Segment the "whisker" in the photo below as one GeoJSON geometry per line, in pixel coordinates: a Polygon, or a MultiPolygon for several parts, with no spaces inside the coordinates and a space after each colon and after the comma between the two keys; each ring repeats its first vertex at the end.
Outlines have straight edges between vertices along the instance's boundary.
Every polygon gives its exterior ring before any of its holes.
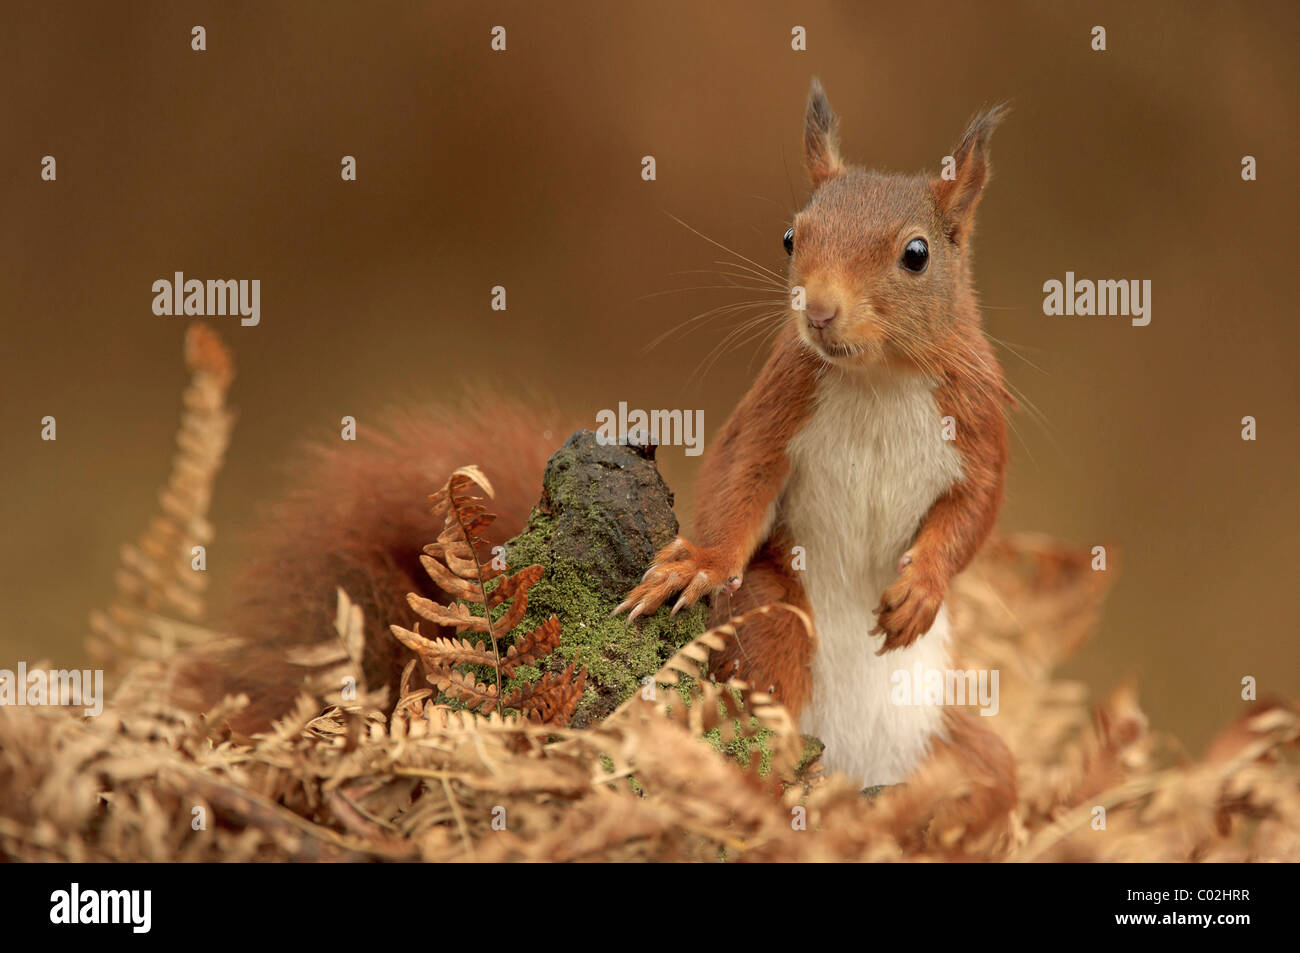
{"type": "Polygon", "coordinates": [[[778,320],[773,322],[771,327],[760,334],[758,345],[752,354],[747,369],[751,373],[754,369],[754,363],[757,358],[765,355],[768,347],[774,340],[786,323],[778,320]]]}
{"type": "Polygon", "coordinates": [[[739,346],[747,339],[751,330],[771,321],[779,328],[781,323],[778,319],[784,317],[786,313],[784,309],[770,311],[750,318],[732,330],[711,349],[692,374],[690,380],[693,381],[706,375],[723,355],[739,346]]]}
{"type": "Polygon", "coordinates": [[[735,262],[724,260],[715,260],[713,264],[738,270],[738,272],[721,272],[725,274],[732,274],[749,277],[784,291],[787,286],[787,281],[783,278],[778,279],[771,277],[766,273],[747,266],[740,262],[735,262]]]}
{"type": "Polygon", "coordinates": [[[779,281],[784,281],[784,277],[772,270],[728,247],[703,233],[669,211],[667,214],[685,228],[721,250],[762,271],[779,281]]]}
{"type": "MultiPolygon", "coordinates": [[[[964,372],[963,381],[964,386],[973,386],[982,398],[993,401],[1001,401],[1001,395],[993,392],[992,378],[987,362],[977,356],[978,363],[973,362],[967,355],[939,346],[931,344],[937,351],[937,358],[964,372]]],[[[1031,419],[1038,425],[1056,450],[1060,448],[1047,418],[1017,386],[1004,378],[1003,385],[1030,414],[1031,419]]],[[[1014,416],[1008,415],[1007,420],[1008,425],[1032,462],[1037,466],[1037,461],[1014,416]]],[[[910,340],[907,345],[900,345],[905,351],[907,346],[915,347],[917,340],[910,340]]]]}
{"type": "MultiPolygon", "coordinates": [[[[746,272],[738,272],[710,269],[692,269],[688,270],[671,272],[671,276],[698,275],[718,276],[737,279],[746,279],[751,278],[762,283],[763,287],[770,287],[779,289],[784,292],[786,288],[786,282],[778,282],[764,275],[752,275],[746,272]]],[[[733,267],[734,263],[719,260],[718,264],[728,267],[733,267]]]]}
{"type": "MultiPolygon", "coordinates": [[[[793,217],[793,214],[788,207],[778,201],[766,196],[757,194],[751,194],[749,198],[769,203],[777,208],[782,210],[783,213],[789,217],[793,217]]],[[[793,194],[792,199],[793,202],[793,194]]]]}
{"type": "Polygon", "coordinates": [[[1034,370],[1047,375],[1047,371],[1020,354],[1020,350],[1043,351],[1044,349],[1015,344],[1007,340],[998,337],[985,330],[985,334],[989,339],[1005,349],[1034,370]]]}
{"type": "Polygon", "coordinates": [[[648,352],[679,332],[689,333],[697,328],[693,327],[712,318],[759,308],[771,308],[776,303],[769,299],[764,300],[723,304],[691,317],[660,334],[642,349],[642,353],[648,352]]]}
{"type": "Polygon", "coordinates": [[[762,287],[734,284],[717,285],[689,286],[681,288],[663,290],[638,296],[636,300],[647,300],[670,295],[697,291],[720,290],[743,290],[755,292],[764,292],[770,290],[762,287]]]}

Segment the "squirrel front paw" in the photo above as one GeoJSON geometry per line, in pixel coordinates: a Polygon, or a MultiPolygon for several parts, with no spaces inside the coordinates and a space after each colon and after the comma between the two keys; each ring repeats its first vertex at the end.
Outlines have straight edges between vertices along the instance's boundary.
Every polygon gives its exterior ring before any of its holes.
{"type": "Polygon", "coordinates": [[[679,536],[658,554],[640,583],[614,611],[615,615],[631,608],[628,618],[629,623],[639,616],[653,613],[671,596],[680,591],[681,595],[671,610],[673,614],[696,603],[702,595],[719,590],[734,592],[741,585],[741,576],[725,566],[716,550],[694,546],[679,536]]]}
{"type": "Polygon", "coordinates": [[[899,560],[899,576],[885,591],[877,608],[877,624],[871,635],[885,634],[885,642],[876,654],[910,646],[931,628],[945,597],[947,584],[944,578],[915,558],[913,553],[908,552],[899,560]]]}

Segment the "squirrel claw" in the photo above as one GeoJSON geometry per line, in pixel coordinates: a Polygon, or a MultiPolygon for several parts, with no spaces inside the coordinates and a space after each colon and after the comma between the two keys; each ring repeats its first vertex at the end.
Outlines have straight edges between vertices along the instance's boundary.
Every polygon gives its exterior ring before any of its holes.
{"type": "Polygon", "coordinates": [[[628,617],[629,623],[640,616],[652,614],[674,594],[680,594],[671,611],[672,616],[693,605],[705,594],[720,589],[732,591],[739,586],[740,576],[724,577],[723,572],[716,569],[712,551],[695,547],[679,536],[658,554],[640,582],[613,613],[618,614],[632,607],[628,617]]]}
{"type": "Polygon", "coordinates": [[[877,622],[870,635],[884,635],[884,642],[875,654],[879,655],[912,645],[931,628],[942,605],[946,587],[931,575],[920,572],[908,553],[903,558],[908,561],[899,577],[883,594],[877,610],[877,622]]]}

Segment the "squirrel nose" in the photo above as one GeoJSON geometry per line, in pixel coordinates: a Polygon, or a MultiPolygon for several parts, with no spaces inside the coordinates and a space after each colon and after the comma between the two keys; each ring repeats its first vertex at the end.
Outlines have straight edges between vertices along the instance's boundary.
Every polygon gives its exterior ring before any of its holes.
{"type": "Polygon", "coordinates": [[[805,316],[809,324],[817,330],[824,330],[834,321],[839,312],[838,305],[829,305],[823,302],[810,301],[805,311],[805,316]]]}

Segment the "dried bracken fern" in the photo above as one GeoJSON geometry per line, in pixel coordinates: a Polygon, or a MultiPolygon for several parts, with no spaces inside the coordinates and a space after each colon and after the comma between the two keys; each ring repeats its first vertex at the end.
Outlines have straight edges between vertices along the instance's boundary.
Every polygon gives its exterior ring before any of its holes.
{"type": "MultiPolygon", "coordinates": [[[[1300,860],[1300,773],[1295,760],[1300,706],[1279,703],[1246,711],[1196,763],[1178,755],[1167,737],[1146,728],[1131,690],[1121,690],[1092,711],[1082,690],[1051,678],[1051,670],[1080,639],[1075,617],[1093,615],[1106,585],[1088,570],[1087,556],[1033,538],[998,542],[979,558],[954,592],[955,643],[965,665],[1005,665],[998,728],[1020,765],[1018,797],[999,814],[962,809],[981,782],[941,751],[905,785],[866,799],[852,780],[838,775],[781,789],[700,737],[699,728],[724,715],[685,710],[709,691],[721,706],[725,685],[704,687],[701,664],[728,636],[715,632],[670,662],[659,676],[657,697],[638,696],[603,723],[581,731],[437,705],[431,686],[413,687],[415,665],[392,713],[352,710],[306,698],[268,734],[237,741],[218,730],[220,711],[199,717],[143,700],[110,705],[101,718],[85,719],[66,709],[0,707],[0,857],[48,860],[700,860],[987,859],[1300,860]],[[1097,806],[1107,809],[1104,831],[1091,824],[1097,806]],[[195,807],[208,819],[205,829],[192,829],[195,807]],[[679,695],[671,671],[688,684],[688,700],[679,695]]],[[[776,738],[794,736],[773,710],[765,723],[776,738]]]]}
{"type": "Polygon", "coordinates": [[[117,597],[105,611],[92,613],[88,649],[99,663],[111,665],[119,659],[162,658],[175,648],[211,640],[212,634],[202,625],[207,574],[193,569],[193,547],[209,545],[214,534],[207,516],[214,483],[222,464],[234,424],[234,415],[224,403],[234,373],[231,355],[214,330],[197,323],[188,329],[185,341],[185,361],[192,378],[183,395],[183,411],[170,475],[159,495],[161,509],[135,544],[124,544],[117,578],[117,597]]]}
{"type": "Polygon", "coordinates": [[[560,725],[568,724],[582,698],[587,674],[573,662],[563,672],[544,672],[536,680],[523,680],[510,689],[504,680],[516,675],[521,666],[540,664],[560,646],[561,627],[554,615],[531,632],[515,633],[527,610],[529,588],[543,578],[544,566],[532,565],[509,574],[500,559],[487,560],[481,553],[487,547],[481,535],[496,517],[487,510],[487,499],[494,494],[488,478],[475,466],[458,468],[439,491],[430,496],[433,514],[444,522],[437,540],[425,547],[421,562],[432,581],[460,601],[444,605],[411,592],[407,598],[413,610],[424,620],[460,633],[467,631],[485,634],[489,640],[474,642],[458,637],[427,637],[418,630],[391,625],[392,634],[417,655],[428,681],[447,698],[481,714],[514,710],[533,722],[560,725]],[[493,683],[481,681],[478,672],[491,668],[493,683]]]}
{"type": "MultiPolygon", "coordinates": [[[[197,598],[168,555],[202,534],[207,489],[229,429],[221,401],[230,372],[199,333],[181,455],[194,458],[172,477],[169,528],[154,529],[131,562],[120,606],[96,628],[99,639],[129,665],[121,689],[98,718],[60,707],[0,706],[0,859],[93,861],[538,860],[750,861],[893,860],[1300,860],[1300,706],[1292,700],[1253,705],[1215,739],[1199,762],[1188,758],[1173,738],[1150,728],[1129,683],[1092,707],[1085,686],[1057,679],[1053,671],[1086,639],[1099,613],[1109,574],[1091,572],[1088,553],[1030,536],[994,541],[956,582],[951,601],[956,666],[1001,672],[1000,713],[992,721],[1017,762],[1016,795],[1008,800],[962,757],[961,745],[943,744],[905,784],[865,798],[854,780],[834,774],[789,783],[800,739],[786,711],[768,696],[738,682],[715,684],[705,678],[709,657],[726,645],[745,616],[696,638],[606,720],[582,731],[532,719],[556,718],[565,679],[518,694],[513,710],[485,704],[480,712],[439,702],[437,690],[408,665],[395,706],[368,689],[357,665],[362,618],[345,593],[337,594],[336,638],[295,655],[312,689],[268,733],[236,737],[221,725],[249,699],[231,696],[203,716],[162,704],[154,687],[193,648],[159,620],[189,616],[197,598]],[[768,775],[718,749],[720,740],[751,740],[761,730],[772,753],[768,775]]],[[[558,622],[518,637],[459,603],[438,608],[453,631],[431,638],[407,632],[440,671],[461,668],[512,675],[552,659],[559,640],[558,622]],[[496,643],[460,638],[469,629],[496,643]]],[[[532,570],[487,575],[479,557],[452,535],[425,554],[479,596],[480,612],[510,613],[526,597],[532,570]]],[[[467,544],[488,514],[482,509],[459,521],[467,544]]],[[[798,612],[777,604],[756,612],[798,612]]]]}
{"type": "Polygon", "coordinates": [[[354,604],[341,587],[337,591],[337,608],[334,626],[338,640],[291,649],[286,653],[288,661],[309,670],[309,677],[304,684],[304,689],[310,696],[347,710],[375,712],[388,709],[388,687],[371,692],[367,686],[363,663],[365,632],[361,608],[354,604]]]}
{"type": "Polygon", "coordinates": [[[734,678],[722,683],[711,681],[708,672],[711,655],[724,649],[728,640],[736,638],[738,628],[757,617],[775,613],[789,613],[795,615],[811,635],[812,621],[799,607],[777,602],[735,617],[703,633],[672,656],[641,691],[633,695],[605,720],[606,729],[619,726],[635,710],[649,705],[658,715],[671,719],[696,737],[710,736],[718,746],[746,751],[752,759],[746,767],[756,767],[760,747],[746,742],[759,742],[772,754],[766,773],[780,782],[794,779],[805,745],[787,709],[772,696],[734,678]]]}

